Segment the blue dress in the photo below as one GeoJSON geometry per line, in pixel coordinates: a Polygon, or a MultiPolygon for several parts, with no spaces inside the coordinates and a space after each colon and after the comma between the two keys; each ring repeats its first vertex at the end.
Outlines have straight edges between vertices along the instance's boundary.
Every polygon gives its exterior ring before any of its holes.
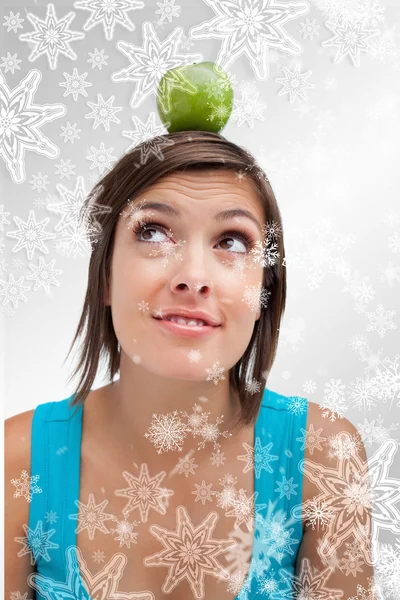
{"type": "MultiPolygon", "coordinates": [[[[235,600],[288,600],[293,598],[293,580],[297,555],[303,534],[301,515],[303,476],[298,464],[304,457],[305,437],[308,403],[305,398],[284,396],[265,388],[261,405],[255,426],[254,468],[255,511],[253,548],[250,568],[235,600]]],[[[31,474],[43,492],[35,493],[31,482],[31,498],[27,542],[31,555],[31,562],[36,565],[36,572],[29,575],[28,582],[35,591],[37,600],[91,600],[80,574],[76,552],[77,522],[68,517],[77,513],[80,482],[80,456],[83,407],[70,406],[73,396],[62,400],[38,405],[34,412],[32,424],[31,474]]],[[[151,600],[155,597],[150,592],[134,593],[117,589],[115,598],[136,598],[140,600],[151,600]]],[[[207,576],[205,582],[205,598],[207,598],[207,576]]]]}

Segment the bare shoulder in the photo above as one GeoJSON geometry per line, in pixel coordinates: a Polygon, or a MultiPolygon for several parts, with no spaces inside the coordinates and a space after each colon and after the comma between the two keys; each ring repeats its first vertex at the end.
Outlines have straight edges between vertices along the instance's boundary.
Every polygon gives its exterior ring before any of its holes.
{"type": "MultiPolygon", "coordinates": [[[[353,453],[357,454],[362,463],[366,464],[367,458],[366,451],[362,438],[355,425],[346,417],[338,418],[331,420],[326,416],[324,416],[324,412],[317,403],[308,401],[308,409],[306,431],[304,438],[304,457],[305,461],[312,461],[327,469],[337,469],[338,465],[339,457],[353,453]]],[[[305,476],[303,488],[303,501],[313,498],[319,491],[314,483],[305,476]]]]}

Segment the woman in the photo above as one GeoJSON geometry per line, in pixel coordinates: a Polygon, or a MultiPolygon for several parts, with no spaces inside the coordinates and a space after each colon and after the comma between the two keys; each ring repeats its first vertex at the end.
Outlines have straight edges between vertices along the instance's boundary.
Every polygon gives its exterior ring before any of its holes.
{"type": "Polygon", "coordinates": [[[158,151],[150,154],[148,141],[126,154],[96,186],[83,211],[83,223],[93,242],[85,301],[73,345],[81,335],[80,360],[73,374],[82,373],[73,395],[61,401],[46,403],[6,421],[6,597],[16,592],[39,598],[104,598],[232,600],[236,598],[349,598],[357,595],[357,584],[367,588],[372,581],[369,489],[356,495],[353,482],[343,477],[343,463],[355,456],[365,478],[366,453],[353,425],[345,419],[331,421],[322,417],[318,405],[301,398],[284,396],[265,387],[274,360],[286,295],[285,257],[280,213],[269,182],[248,152],[215,133],[188,131],[157,137],[158,151]],[[108,360],[109,385],[91,390],[102,353],[108,360]],[[30,476],[30,494],[15,493],[16,485],[30,476]],[[340,448],[352,448],[350,453],[328,451],[327,439],[335,439],[340,448]],[[342,485],[332,492],[335,472],[342,485]]]}

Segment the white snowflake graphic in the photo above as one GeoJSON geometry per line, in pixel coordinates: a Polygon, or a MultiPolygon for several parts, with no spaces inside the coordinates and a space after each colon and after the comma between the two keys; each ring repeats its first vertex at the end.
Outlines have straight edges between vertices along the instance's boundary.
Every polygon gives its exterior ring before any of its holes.
{"type": "Polygon", "coordinates": [[[107,60],[109,56],[104,54],[105,50],[103,49],[99,50],[95,48],[93,53],[90,52],[88,53],[90,57],[87,62],[88,62],[92,65],[92,69],[96,68],[96,67],[101,71],[103,66],[107,66],[108,65],[107,60]]]}
{"type": "Polygon", "coordinates": [[[92,161],[92,165],[90,166],[90,170],[97,168],[100,174],[103,174],[105,170],[111,169],[113,162],[117,157],[112,155],[112,151],[113,153],[115,147],[105,148],[104,142],[101,142],[99,149],[91,145],[90,148],[92,154],[87,155],[85,159],[92,161]]]}
{"type": "Polygon", "coordinates": [[[84,31],[89,31],[98,24],[102,24],[106,40],[112,40],[115,26],[118,23],[131,32],[135,31],[135,25],[130,19],[127,13],[131,11],[141,9],[145,7],[145,3],[139,0],[82,0],[74,2],[74,8],[90,11],[91,15],[85,23],[83,27],[84,31]]]}
{"type": "Polygon", "coordinates": [[[78,513],[69,515],[68,518],[72,520],[78,520],[78,526],[75,531],[76,534],[86,529],[90,540],[93,540],[97,529],[106,534],[110,532],[103,521],[111,520],[115,522],[116,518],[113,514],[104,513],[104,510],[108,503],[108,500],[105,500],[99,504],[96,504],[94,494],[90,493],[89,496],[89,500],[87,504],[85,504],[79,500],[74,501],[78,509],[78,513]]]}
{"type": "Polygon", "coordinates": [[[260,80],[266,80],[269,74],[268,55],[269,48],[278,49],[291,55],[299,55],[302,51],[301,45],[283,29],[283,25],[297,17],[309,13],[309,6],[307,2],[294,1],[287,6],[274,0],[263,0],[256,3],[251,0],[239,0],[234,3],[227,0],[204,0],[213,9],[217,16],[210,21],[206,21],[190,29],[189,36],[195,39],[205,39],[214,38],[224,40],[216,62],[222,69],[227,69],[240,55],[245,54],[249,60],[256,78],[260,80]]]}
{"type": "Polygon", "coordinates": [[[24,277],[22,276],[19,280],[15,281],[13,274],[9,274],[9,281],[7,282],[0,279],[0,286],[3,286],[0,290],[0,295],[4,296],[3,302],[3,306],[7,304],[11,301],[13,304],[14,308],[18,308],[18,301],[22,300],[26,302],[29,301],[23,293],[31,288],[23,286],[24,277]]]}
{"type": "Polygon", "coordinates": [[[37,190],[40,194],[43,190],[47,192],[47,186],[49,185],[48,176],[44,175],[40,172],[39,171],[38,175],[34,175],[32,176],[32,180],[29,182],[32,186],[32,190],[37,190]]]}
{"type": "Polygon", "coordinates": [[[175,6],[175,0],[165,0],[162,2],[157,2],[157,4],[160,8],[154,13],[160,15],[159,19],[162,24],[166,20],[171,23],[173,17],[179,17],[181,8],[180,6],[175,6]]]}
{"type": "Polygon", "coordinates": [[[51,69],[56,69],[59,54],[62,54],[73,60],[77,60],[77,56],[70,46],[71,41],[81,40],[86,36],[83,33],[69,30],[68,28],[75,16],[75,12],[70,12],[59,20],[57,18],[54,4],[50,3],[47,6],[46,18],[43,20],[32,13],[27,13],[27,18],[34,27],[34,31],[28,33],[20,34],[19,39],[30,43],[35,46],[28,58],[31,62],[35,60],[42,54],[46,54],[51,69]]]}
{"type": "Polygon", "coordinates": [[[31,70],[14,89],[10,89],[7,84],[2,73],[0,71],[0,154],[4,160],[14,182],[21,183],[25,178],[25,170],[24,155],[26,149],[33,150],[50,158],[56,158],[59,154],[59,148],[43,135],[39,128],[44,124],[64,115],[67,108],[61,104],[49,104],[41,105],[33,104],[33,99],[42,76],[38,70],[31,70]]]}
{"type": "Polygon", "coordinates": [[[268,299],[271,294],[272,293],[259,283],[251,286],[246,286],[243,295],[242,301],[246,303],[249,307],[252,312],[256,312],[261,307],[267,307],[268,299]]]}
{"type": "Polygon", "coordinates": [[[23,496],[27,501],[27,502],[31,502],[33,494],[37,494],[42,493],[42,489],[36,484],[41,476],[37,475],[29,476],[27,471],[23,470],[20,479],[12,479],[11,483],[17,488],[13,496],[15,498],[23,496]]]}
{"type": "Polygon", "coordinates": [[[376,331],[382,339],[388,330],[393,330],[397,329],[397,325],[391,320],[396,314],[396,310],[389,310],[385,311],[382,304],[379,304],[375,312],[366,312],[365,315],[369,318],[369,323],[367,327],[367,331],[376,331]]]}
{"type": "Polygon", "coordinates": [[[94,118],[93,129],[96,129],[101,123],[107,132],[110,130],[110,123],[120,123],[120,119],[114,115],[115,113],[121,111],[124,107],[112,107],[115,97],[116,96],[112,96],[106,101],[104,100],[102,94],[98,93],[97,96],[97,103],[87,102],[87,105],[92,108],[92,112],[85,115],[87,119],[94,118]]]}
{"type": "Polygon", "coordinates": [[[64,143],[68,142],[68,141],[72,143],[73,144],[76,139],[78,140],[80,139],[79,132],[82,130],[77,128],[77,124],[75,123],[71,125],[69,121],[68,121],[66,126],[61,126],[62,132],[59,137],[64,137],[64,143]]]}
{"type": "Polygon", "coordinates": [[[11,55],[8,51],[6,57],[1,57],[3,61],[3,62],[0,66],[1,67],[5,69],[5,73],[9,72],[10,70],[13,75],[14,73],[15,69],[20,70],[21,68],[18,63],[22,62],[21,60],[17,59],[17,54],[11,55]]]}
{"type": "Polygon", "coordinates": [[[43,258],[39,256],[39,265],[37,266],[29,263],[29,267],[34,273],[27,275],[26,279],[36,281],[32,291],[37,291],[42,285],[45,290],[47,294],[50,294],[50,284],[60,287],[60,283],[55,279],[55,276],[60,274],[64,271],[54,269],[55,259],[46,264],[43,258]]]}
{"type": "Polygon", "coordinates": [[[14,221],[18,226],[17,230],[5,233],[7,236],[13,238],[18,239],[18,243],[13,247],[12,252],[16,252],[24,248],[26,249],[28,259],[31,260],[36,249],[48,255],[48,249],[43,243],[45,240],[57,238],[56,234],[45,231],[45,227],[49,222],[51,218],[46,218],[37,223],[35,218],[35,214],[33,210],[30,210],[28,220],[29,221],[25,222],[17,216],[13,217],[14,221]]]}
{"type": "Polygon", "coordinates": [[[255,124],[255,119],[263,121],[265,120],[263,113],[267,106],[267,105],[261,102],[259,96],[259,91],[252,88],[249,92],[248,88],[243,84],[240,89],[241,98],[240,100],[234,99],[232,111],[232,117],[236,122],[239,128],[244,122],[247,122],[248,126],[253,129],[255,124]]]}
{"type": "Polygon", "coordinates": [[[71,93],[74,101],[77,101],[79,94],[85,97],[89,96],[85,90],[86,87],[91,87],[92,83],[84,81],[88,74],[87,71],[80,76],[76,68],[74,68],[72,75],[70,75],[64,71],[63,75],[66,80],[67,81],[59,83],[59,86],[66,88],[65,92],[63,93],[63,97],[67,97],[71,93]]]}
{"type": "Polygon", "coordinates": [[[334,33],[333,37],[328,40],[321,42],[321,47],[338,47],[336,55],[333,63],[338,64],[345,56],[349,56],[354,66],[360,67],[360,51],[368,52],[369,47],[365,40],[379,33],[379,30],[365,30],[362,18],[357,22],[346,21],[342,24],[338,24],[328,21],[324,24],[334,33]]]}
{"type": "Polygon", "coordinates": [[[259,479],[263,470],[272,474],[273,470],[270,464],[271,461],[278,460],[278,456],[270,454],[273,445],[273,441],[263,446],[259,437],[257,436],[255,441],[254,448],[245,442],[242,442],[247,454],[238,456],[238,460],[245,461],[246,465],[243,469],[243,474],[254,468],[256,478],[259,479]]]}
{"type": "Polygon", "coordinates": [[[300,67],[297,63],[293,70],[289,69],[283,65],[282,70],[284,71],[285,77],[275,79],[276,83],[280,83],[284,86],[278,93],[279,96],[286,94],[289,94],[290,103],[293,104],[296,98],[301,97],[304,101],[309,99],[305,93],[305,89],[312,89],[316,86],[305,80],[312,74],[312,71],[308,71],[300,74],[300,67]]]}
{"type": "Polygon", "coordinates": [[[186,424],[180,419],[177,411],[175,411],[166,415],[162,415],[153,414],[150,428],[144,435],[144,437],[148,438],[157,450],[158,455],[159,453],[171,451],[181,451],[185,439],[189,430],[186,424]]]}
{"type": "Polygon", "coordinates": [[[207,375],[206,380],[207,381],[213,381],[213,382],[216,386],[220,381],[225,379],[225,377],[222,372],[226,371],[224,367],[220,366],[220,361],[216,360],[213,364],[211,368],[206,368],[205,370],[207,375]]]}
{"type": "Polygon", "coordinates": [[[172,145],[172,141],[167,136],[163,136],[165,130],[163,125],[155,126],[155,113],[151,111],[145,124],[136,114],[131,117],[135,129],[122,131],[122,135],[132,141],[132,144],[125,150],[128,151],[141,144],[140,153],[140,163],[135,165],[137,168],[146,163],[149,156],[154,154],[161,162],[164,158],[162,152],[162,148],[172,145]]]}
{"type": "Polygon", "coordinates": [[[331,379],[325,384],[324,391],[323,402],[318,406],[323,410],[322,415],[325,419],[329,417],[329,421],[334,422],[338,418],[343,418],[345,412],[347,411],[348,407],[346,403],[345,390],[345,386],[338,380],[331,379]]]}
{"type": "Polygon", "coordinates": [[[133,81],[138,83],[131,98],[130,105],[133,109],[139,107],[151,93],[156,94],[162,77],[170,70],[179,67],[173,77],[164,79],[164,84],[160,91],[159,99],[163,112],[167,113],[171,110],[168,86],[174,86],[191,94],[196,93],[196,88],[188,81],[183,72],[185,65],[202,61],[202,54],[180,55],[178,49],[183,31],[181,28],[176,28],[164,42],[160,44],[151,22],[146,22],[142,25],[144,44],[143,49],[125,41],[117,41],[117,49],[123,53],[130,61],[131,65],[112,74],[111,78],[112,82],[122,82],[133,81]]]}
{"type": "Polygon", "coordinates": [[[48,552],[50,550],[59,548],[59,545],[51,542],[49,538],[57,531],[53,529],[43,532],[43,522],[39,520],[34,530],[30,529],[26,524],[22,525],[27,537],[14,537],[15,541],[22,544],[23,548],[18,552],[17,556],[20,557],[30,554],[31,565],[33,565],[37,562],[39,558],[43,558],[46,562],[50,562],[51,558],[48,552]]]}
{"type": "Polygon", "coordinates": [[[300,24],[299,32],[303,34],[303,39],[309,38],[312,41],[314,36],[319,36],[319,32],[320,26],[316,24],[316,19],[311,20],[310,22],[308,18],[306,18],[305,22],[301,23],[300,24]]]}
{"type": "Polygon", "coordinates": [[[192,363],[198,363],[203,356],[199,350],[191,349],[188,354],[189,361],[192,363]]]}
{"type": "Polygon", "coordinates": [[[7,32],[10,32],[12,29],[14,33],[17,33],[17,29],[23,29],[22,22],[23,24],[24,19],[19,17],[20,13],[19,12],[15,14],[11,11],[9,17],[5,16],[5,21],[3,24],[3,26],[7,27],[7,32]]]}
{"type": "Polygon", "coordinates": [[[55,174],[60,176],[60,180],[61,179],[67,178],[69,180],[72,175],[75,175],[74,171],[76,167],[75,165],[71,165],[71,160],[69,159],[65,162],[62,158],[60,164],[56,165],[56,169],[55,174]]]}

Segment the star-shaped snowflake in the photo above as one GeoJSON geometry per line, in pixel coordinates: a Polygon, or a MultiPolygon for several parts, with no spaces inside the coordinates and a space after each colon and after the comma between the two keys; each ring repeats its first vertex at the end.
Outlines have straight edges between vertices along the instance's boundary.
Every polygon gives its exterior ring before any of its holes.
{"type": "Polygon", "coordinates": [[[128,596],[130,600],[156,600],[151,591],[133,592],[125,593],[117,590],[128,560],[125,554],[119,553],[114,554],[108,563],[96,574],[92,575],[79,548],[75,546],[70,546],[65,550],[66,560],[66,581],[62,582],[38,573],[30,573],[27,579],[29,585],[47,600],[52,600],[56,598],[62,598],[66,600],[97,598],[100,590],[103,598],[116,598],[128,596]]]}
{"type": "Polygon", "coordinates": [[[7,84],[2,73],[0,71],[0,112],[1,116],[0,129],[0,154],[4,160],[14,182],[21,183],[25,178],[25,170],[24,155],[26,149],[33,150],[50,158],[56,158],[59,153],[59,148],[43,135],[39,128],[44,124],[64,115],[67,109],[61,104],[49,104],[41,105],[33,104],[33,97],[37,90],[42,76],[38,70],[31,70],[14,89],[10,89],[7,84]]]}
{"type": "Polygon", "coordinates": [[[12,11],[11,11],[9,17],[5,16],[5,21],[3,24],[3,26],[7,27],[7,32],[10,32],[12,29],[14,33],[17,33],[17,29],[21,28],[22,30],[23,28],[22,23],[24,19],[19,17],[20,13],[19,12],[14,15],[12,11]]]}
{"type": "Polygon", "coordinates": [[[273,470],[269,462],[274,460],[278,460],[278,456],[269,454],[274,442],[271,442],[264,446],[262,446],[260,438],[257,436],[255,441],[254,448],[245,442],[243,444],[247,454],[238,456],[238,460],[244,461],[247,463],[243,469],[243,474],[254,468],[256,477],[258,479],[260,478],[262,469],[272,474],[273,470]]]}
{"type": "Polygon", "coordinates": [[[385,311],[383,305],[379,304],[375,312],[367,312],[365,313],[369,320],[369,323],[367,327],[367,331],[376,331],[382,339],[388,330],[393,330],[397,329],[397,326],[392,320],[396,313],[396,310],[389,310],[385,311]]]}
{"type": "Polygon", "coordinates": [[[46,54],[51,69],[56,69],[59,54],[62,54],[73,60],[77,60],[77,56],[70,46],[71,41],[81,40],[86,36],[83,33],[67,29],[76,15],[72,11],[59,20],[56,17],[54,4],[50,3],[47,7],[46,18],[43,20],[32,13],[27,13],[27,17],[35,29],[31,32],[19,35],[19,39],[30,43],[35,46],[28,58],[31,62],[35,60],[42,54],[46,54]]]}
{"type": "Polygon", "coordinates": [[[34,292],[42,286],[45,290],[47,294],[50,294],[50,284],[60,287],[60,283],[55,279],[55,276],[60,274],[64,271],[54,269],[55,259],[46,264],[43,258],[39,256],[39,265],[37,266],[29,263],[29,267],[34,273],[27,275],[26,279],[35,281],[35,284],[33,288],[34,292]]]}
{"type": "Polygon", "coordinates": [[[134,125],[134,130],[122,130],[122,135],[133,142],[125,151],[131,150],[140,144],[140,164],[135,164],[136,168],[147,163],[148,156],[152,155],[156,156],[160,161],[165,160],[161,149],[174,144],[165,133],[165,129],[163,125],[155,126],[155,113],[151,111],[145,124],[136,114],[131,117],[134,125]]]}
{"type": "Polygon", "coordinates": [[[315,431],[314,429],[314,425],[312,423],[307,430],[300,428],[300,430],[304,436],[295,439],[303,443],[300,449],[303,450],[308,447],[311,455],[313,455],[315,448],[322,451],[321,443],[327,440],[327,438],[321,436],[322,428],[315,431]]]}
{"type": "Polygon", "coordinates": [[[150,429],[143,435],[153,443],[157,450],[157,453],[160,454],[165,451],[177,450],[181,452],[183,443],[189,430],[187,426],[179,417],[177,411],[175,411],[166,415],[160,414],[162,415],[153,414],[150,429]]]}
{"type": "Polygon", "coordinates": [[[206,380],[207,381],[213,381],[213,382],[216,386],[221,380],[225,380],[225,376],[223,374],[225,370],[225,368],[224,367],[220,365],[220,360],[215,360],[211,368],[206,368],[205,370],[207,375],[206,380]]]}
{"type": "Polygon", "coordinates": [[[287,7],[283,2],[273,0],[253,2],[255,0],[238,0],[234,3],[229,0],[204,0],[213,9],[217,16],[213,19],[191,28],[188,35],[195,39],[207,39],[212,38],[223,39],[223,43],[216,62],[222,69],[227,69],[240,55],[245,54],[249,60],[254,73],[257,79],[263,80],[267,79],[269,73],[268,52],[270,48],[277,49],[292,55],[299,55],[302,50],[301,45],[283,29],[283,25],[297,17],[309,12],[309,6],[308,2],[292,1],[287,7]]]}
{"type": "Polygon", "coordinates": [[[114,152],[114,146],[106,149],[102,141],[99,148],[90,145],[91,154],[87,155],[85,159],[92,161],[92,165],[90,166],[90,170],[97,168],[100,174],[103,174],[105,170],[111,169],[113,161],[117,159],[117,157],[112,155],[113,150],[114,152]]]}
{"type": "MultiPolygon", "coordinates": [[[[368,544],[366,539],[360,548],[365,556],[365,560],[369,560],[370,544],[376,539],[380,528],[388,529],[396,533],[400,533],[400,511],[394,504],[400,501],[400,481],[388,477],[388,471],[398,444],[393,440],[388,440],[378,449],[370,460],[363,461],[357,453],[352,454],[345,460],[339,459],[336,469],[319,464],[307,459],[300,461],[299,468],[320,489],[320,494],[313,499],[324,504],[333,513],[323,539],[322,552],[327,558],[347,540],[351,537],[357,538],[365,528],[369,530],[372,524],[372,538],[368,544]]],[[[344,437],[350,437],[345,431],[338,435],[344,437]]],[[[311,502],[307,500],[305,508],[311,502]]]]}
{"type": "Polygon", "coordinates": [[[284,87],[277,93],[280,96],[288,93],[291,105],[297,97],[301,97],[304,101],[309,99],[305,93],[305,89],[312,89],[316,86],[305,80],[312,74],[312,71],[308,71],[300,74],[300,66],[298,63],[292,71],[283,65],[282,70],[284,71],[285,77],[275,79],[276,83],[281,83],[284,87]]]}
{"type": "Polygon", "coordinates": [[[122,473],[130,487],[114,491],[116,495],[122,497],[129,498],[129,502],[124,506],[123,513],[126,517],[134,509],[139,508],[141,520],[143,522],[147,522],[150,509],[154,509],[161,514],[166,514],[165,495],[172,496],[174,491],[159,487],[166,474],[164,470],[150,478],[147,464],[143,463],[141,466],[138,478],[126,471],[122,473]]]}
{"type": "Polygon", "coordinates": [[[95,502],[94,494],[90,493],[89,496],[89,500],[87,504],[85,504],[79,500],[75,500],[75,503],[79,510],[78,514],[67,515],[72,520],[78,520],[78,526],[75,532],[77,534],[85,529],[87,529],[90,541],[94,539],[96,529],[98,529],[104,533],[110,533],[103,521],[110,520],[115,521],[116,517],[111,514],[104,513],[104,509],[108,503],[107,499],[97,505],[95,502]]]}
{"type": "Polygon", "coordinates": [[[320,571],[311,565],[311,561],[305,556],[301,561],[300,571],[298,575],[294,575],[290,572],[283,569],[279,570],[281,578],[285,579],[288,585],[287,590],[282,590],[282,594],[286,596],[286,592],[294,593],[295,597],[302,598],[329,598],[329,600],[341,600],[344,590],[328,588],[325,585],[331,576],[334,569],[329,566],[320,571]]]}
{"type": "Polygon", "coordinates": [[[27,302],[28,298],[23,293],[31,288],[23,286],[24,277],[22,276],[19,280],[15,281],[13,274],[10,273],[8,282],[0,279],[0,285],[2,288],[0,291],[0,295],[4,296],[3,302],[3,306],[12,301],[14,308],[18,308],[18,301],[23,301],[27,302]]]}
{"type": "Polygon", "coordinates": [[[87,32],[97,25],[102,23],[106,40],[112,40],[116,23],[119,23],[131,32],[135,31],[135,25],[130,19],[127,13],[131,11],[141,9],[145,7],[144,1],[136,0],[82,0],[74,2],[74,8],[78,8],[89,11],[92,13],[82,28],[87,32]]]}
{"type": "Polygon", "coordinates": [[[48,550],[59,548],[59,544],[52,543],[49,538],[57,531],[53,529],[43,532],[43,524],[41,520],[39,520],[34,530],[30,529],[26,524],[22,525],[27,537],[16,537],[15,540],[19,543],[23,544],[23,548],[18,552],[17,556],[20,557],[30,554],[31,565],[33,565],[42,557],[46,562],[50,562],[51,560],[48,550]]]}
{"type": "Polygon", "coordinates": [[[67,96],[72,93],[74,101],[77,101],[79,93],[80,94],[85,97],[89,96],[85,90],[86,87],[91,87],[92,83],[84,81],[88,74],[87,72],[86,72],[79,76],[77,69],[75,67],[71,76],[65,72],[63,74],[66,81],[59,83],[59,86],[66,88],[65,92],[63,93],[63,97],[67,96]]]}
{"type": "Polygon", "coordinates": [[[172,86],[192,94],[196,93],[196,88],[184,75],[184,67],[188,64],[202,61],[202,55],[198,54],[185,55],[179,54],[178,49],[183,32],[182,28],[176,28],[168,38],[161,44],[157,38],[154,28],[150,22],[145,22],[142,26],[144,42],[143,49],[125,41],[117,41],[117,48],[130,60],[131,65],[112,74],[111,78],[113,82],[119,82],[134,81],[138,82],[135,91],[132,95],[130,105],[133,109],[139,107],[151,93],[158,94],[158,100],[162,107],[163,112],[168,113],[171,109],[169,92],[172,86]],[[177,67],[176,71],[168,77],[164,78],[162,86],[159,87],[160,82],[166,72],[177,67]]]}
{"type": "Polygon", "coordinates": [[[24,248],[26,248],[28,259],[31,260],[36,249],[48,255],[48,250],[43,242],[48,239],[53,239],[57,237],[56,234],[49,233],[44,230],[50,219],[46,218],[36,224],[36,221],[34,211],[30,209],[27,223],[15,215],[13,219],[18,226],[18,230],[7,232],[6,236],[20,240],[16,244],[11,251],[16,252],[24,248]]]}
{"type": "Polygon", "coordinates": [[[93,129],[95,129],[101,124],[103,125],[105,130],[110,131],[110,122],[120,123],[120,119],[114,114],[122,110],[122,107],[113,107],[112,105],[116,96],[112,96],[106,101],[104,100],[102,94],[98,93],[97,96],[97,103],[87,102],[87,105],[92,108],[92,112],[85,115],[85,118],[94,118],[93,129]]]}
{"type": "Polygon", "coordinates": [[[321,47],[338,47],[336,55],[334,59],[335,64],[339,63],[347,54],[357,68],[360,66],[360,51],[368,52],[370,48],[365,42],[366,39],[378,34],[380,30],[368,30],[364,29],[363,18],[356,22],[347,20],[340,24],[327,21],[325,24],[335,35],[328,40],[321,42],[321,47]]]}
{"type": "Polygon", "coordinates": [[[161,589],[164,594],[170,594],[182,580],[187,580],[195,598],[199,600],[205,597],[205,587],[204,580],[206,573],[225,580],[229,580],[229,572],[218,562],[217,557],[222,553],[236,544],[235,540],[219,540],[211,537],[219,517],[218,513],[212,512],[195,528],[185,507],[180,505],[176,510],[177,526],[176,531],[171,531],[156,525],[150,526],[150,532],[163,544],[164,549],[157,553],[145,558],[143,562],[145,566],[168,567],[169,571],[161,589]]]}
{"type": "Polygon", "coordinates": [[[292,477],[288,480],[283,474],[283,480],[280,482],[276,480],[277,488],[273,491],[279,492],[281,500],[285,495],[289,501],[291,496],[292,495],[297,495],[295,488],[299,486],[293,482],[294,478],[292,477]]]}

